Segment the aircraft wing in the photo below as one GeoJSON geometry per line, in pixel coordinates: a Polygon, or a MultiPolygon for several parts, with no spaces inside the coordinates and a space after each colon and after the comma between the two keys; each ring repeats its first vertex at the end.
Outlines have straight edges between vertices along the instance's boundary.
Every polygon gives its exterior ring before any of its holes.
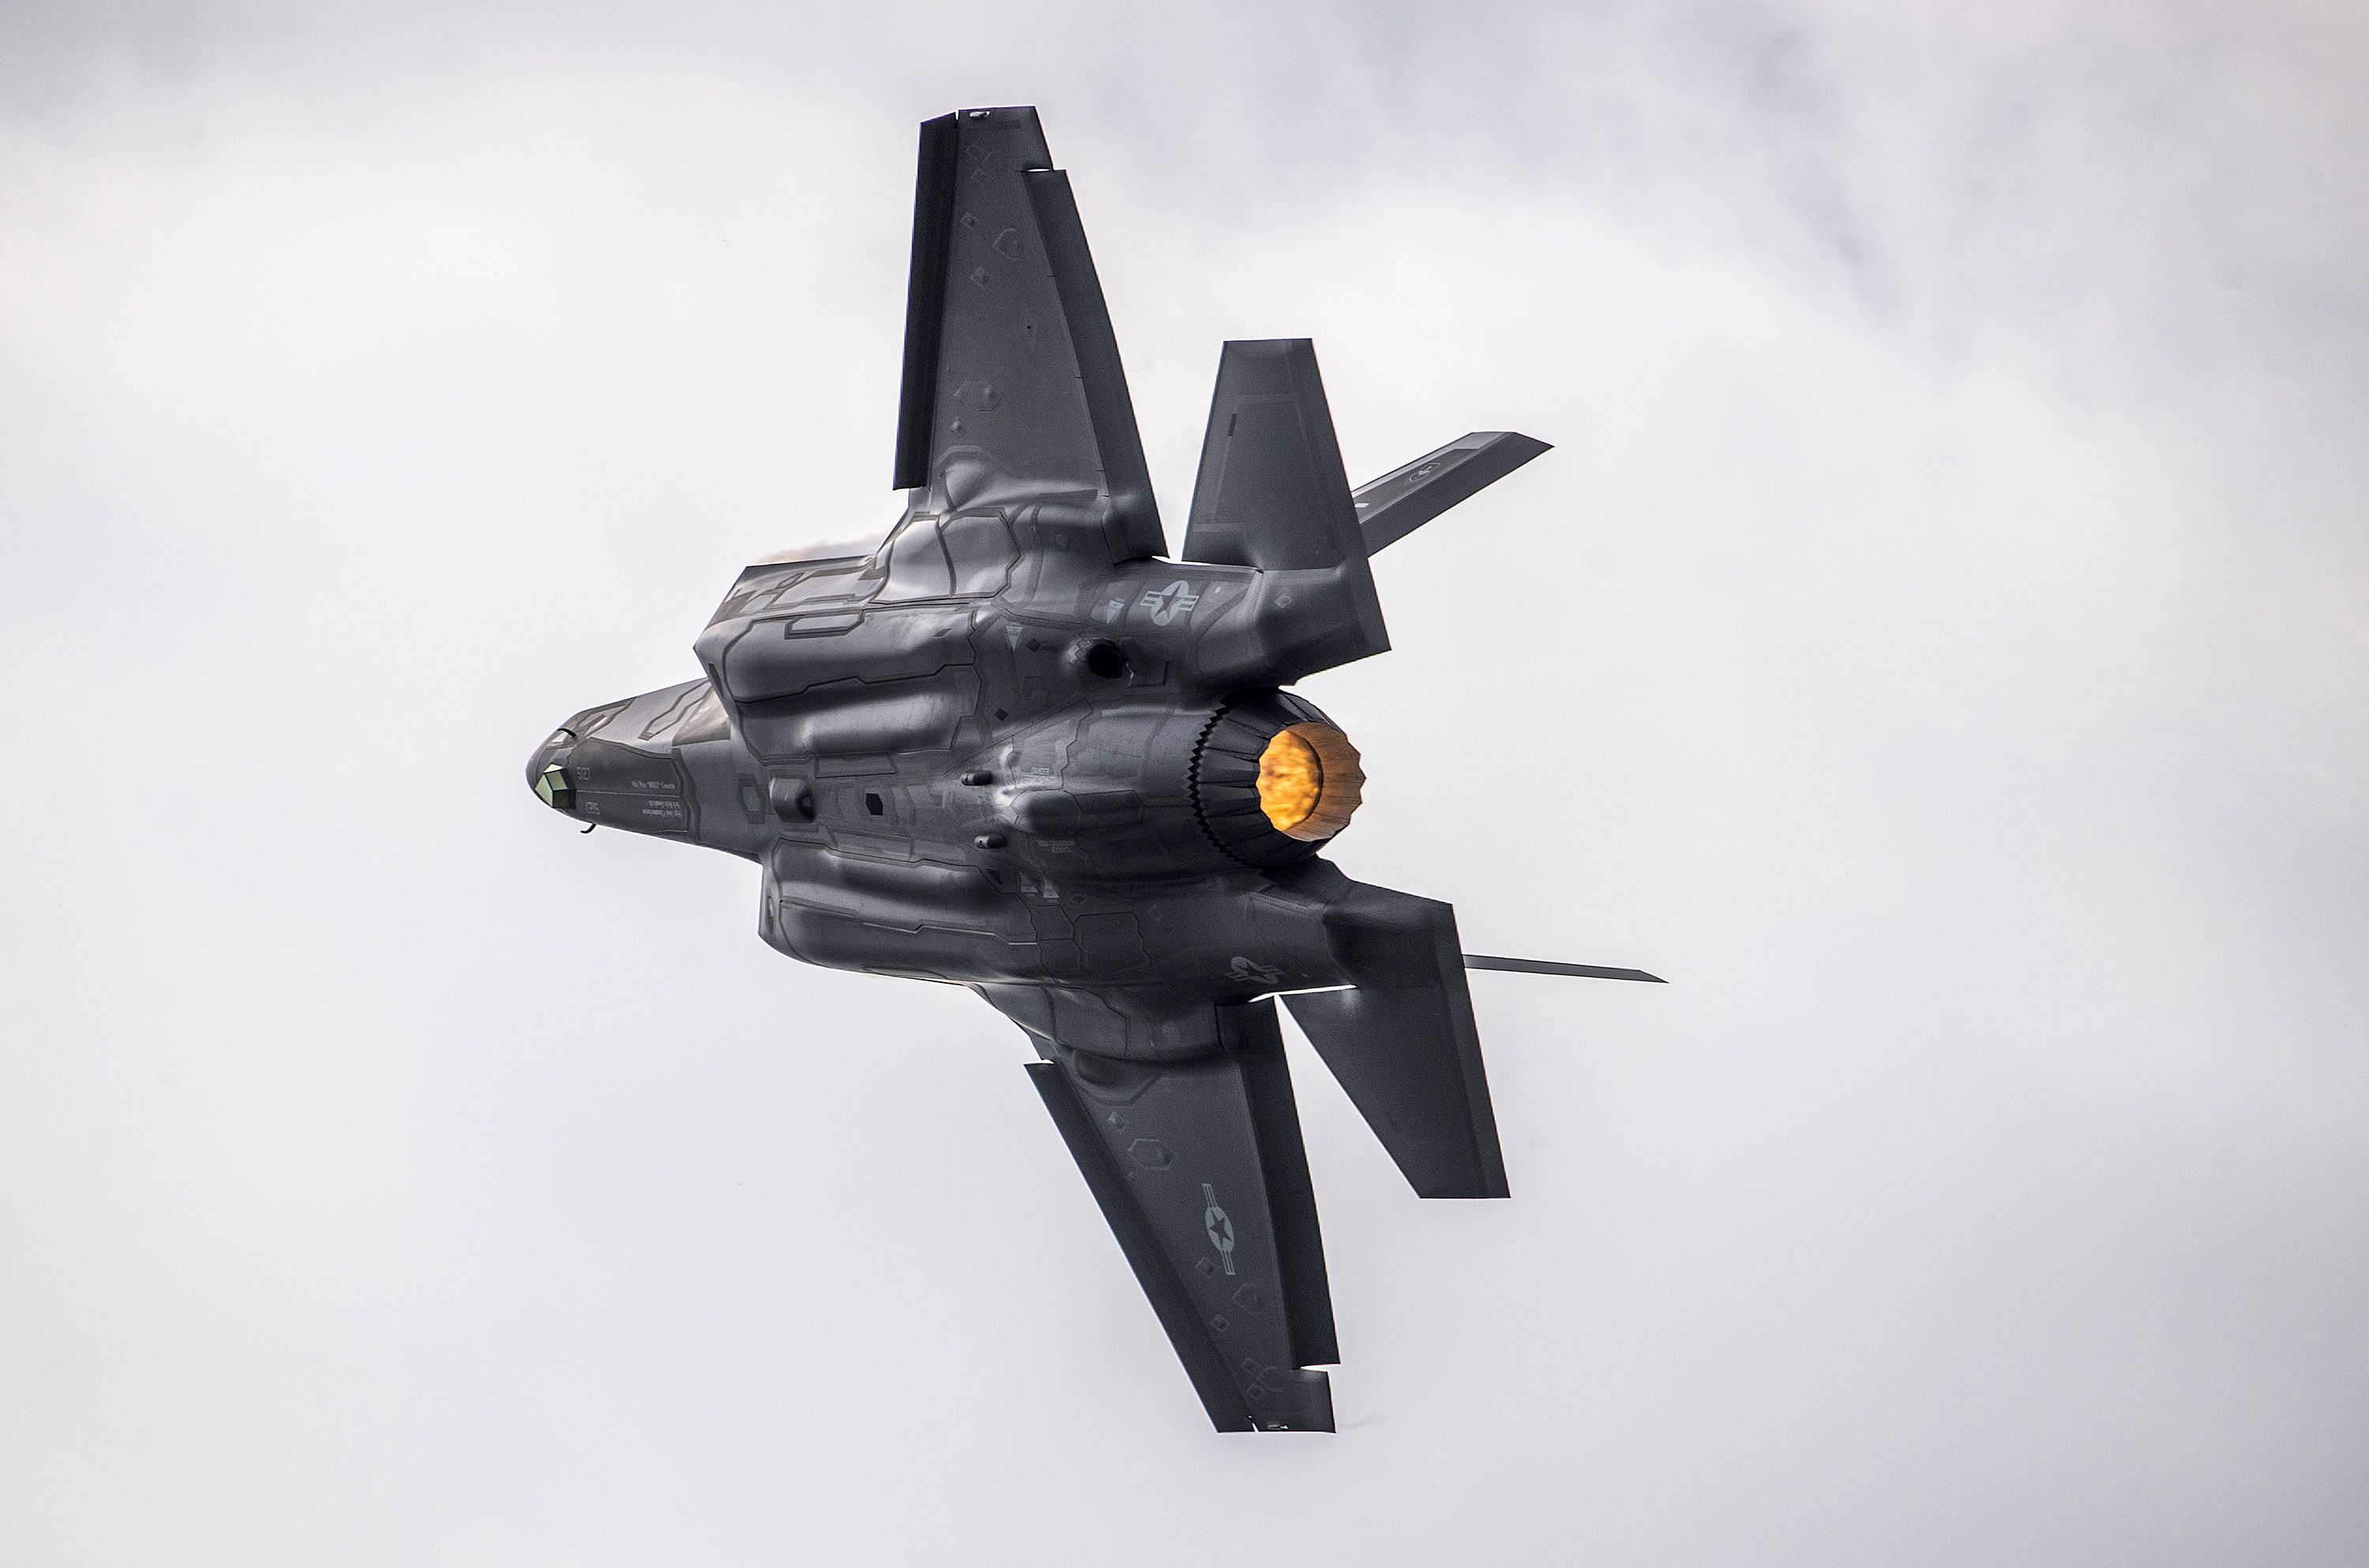
{"type": "Polygon", "coordinates": [[[1066,174],[1054,167],[1034,108],[961,110],[921,124],[903,381],[893,483],[902,489],[942,484],[949,460],[978,458],[999,478],[1044,494],[1095,492],[1110,499],[1128,558],[1164,554],[1165,544],[1114,334],[1066,174]]]}
{"type": "Polygon", "coordinates": [[[1274,1004],[1264,1001],[1216,1008],[1223,1051],[1181,1062],[1139,1062],[1081,1052],[1038,1036],[1045,1059],[1027,1069],[1216,1427],[1223,1431],[1334,1429],[1328,1377],[1308,1367],[1338,1360],[1318,1218],[1274,1004]]]}

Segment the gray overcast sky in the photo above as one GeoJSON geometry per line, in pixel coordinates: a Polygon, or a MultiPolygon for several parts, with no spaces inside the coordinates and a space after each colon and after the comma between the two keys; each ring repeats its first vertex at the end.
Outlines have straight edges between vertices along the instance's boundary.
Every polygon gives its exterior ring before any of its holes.
{"type": "Polygon", "coordinates": [[[2369,27],[2353,6],[1615,4],[1495,8],[966,6],[44,5],[0,6],[0,642],[8,706],[0,1059],[0,1561],[47,1565],[968,1563],[2354,1564],[2369,1558],[2369,27]],[[1294,1046],[1344,1343],[1334,1439],[1214,1436],[1024,1076],[1019,1033],[960,992],[797,967],[758,942],[752,867],[625,834],[578,839],[521,786],[524,755],[568,711],[694,675],[689,643],[741,565],[774,550],[885,528],[915,120],[961,104],[1037,102],[1092,233],[1166,505],[1182,508],[1220,338],[1312,335],[1356,479],[1475,427],[1527,429],[1558,449],[1379,564],[1396,652],[1309,683],[1366,750],[1369,801],[1336,856],[1356,876],[1456,901],[1469,946],[1654,968],[1667,989],[1475,977],[1515,1200],[1419,1205],[1311,1056],[1294,1046]]]}

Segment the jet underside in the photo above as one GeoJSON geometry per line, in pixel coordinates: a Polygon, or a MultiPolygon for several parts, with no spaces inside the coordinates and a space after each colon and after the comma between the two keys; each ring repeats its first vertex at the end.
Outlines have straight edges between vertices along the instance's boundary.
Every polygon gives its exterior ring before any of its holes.
{"type": "Polygon", "coordinates": [[[1356,806],[1363,772],[1345,733],[1288,685],[1389,647],[1368,555],[1545,449],[1527,437],[1484,431],[1350,491],[1310,347],[1302,340],[1227,344],[1183,549],[1168,559],[1118,357],[1065,175],[1052,168],[1033,109],[967,110],[924,125],[896,477],[908,509],[872,555],[749,567],[695,643],[702,678],[573,715],[530,759],[529,778],[548,803],[582,821],[706,845],[758,863],[764,940],[807,963],[967,985],[1028,1033],[1038,1089],[1217,1425],[1225,1430],[1330,1430],[1333,1333],[1320,1230],[1273,1001],[1279,994],[1420,1194],[1503,1197],[1507,1186],[1449,906],[1351,881],[1320,853],[1356,806]]]}

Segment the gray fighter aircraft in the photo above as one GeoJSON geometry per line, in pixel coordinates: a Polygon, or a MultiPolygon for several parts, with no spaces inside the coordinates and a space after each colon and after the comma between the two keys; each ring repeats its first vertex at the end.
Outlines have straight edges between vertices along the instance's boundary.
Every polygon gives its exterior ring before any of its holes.
{"type": "Polygon", "coordinates": [[[1508,1188],[1464,973],[1468,967],[1652,980],[1640,971],[1462,956],[1450,905],[1352,881],[1320,854],[1353,818],[1364,777],[1358,750],[1291,682],[1389,648],[1368,557],[1548,448],[1513,432],[1472,433],[1352,491],[1310,342],[1226,343],[1181,553],[1169,558],[1112,329],[1066,175],[1053,166],[1033,108],[967,109],[922,124],[894,486],[908,492],[905,513],[869,555],[768,561],[745,569],[694,646],[702,678],[572,715],[533,752],[526,776],[542,800],[574,819],[718,848],[761,865],[763,940],[811,964],[966,985],[1024,1030],[1042,1059],[1027,1070],[1219,1430],[1331,1430],[1335,1336],[1318,1219],[1273,998],[1279,996],[1420,1196],[1503,1198],[1508,1188]]]}

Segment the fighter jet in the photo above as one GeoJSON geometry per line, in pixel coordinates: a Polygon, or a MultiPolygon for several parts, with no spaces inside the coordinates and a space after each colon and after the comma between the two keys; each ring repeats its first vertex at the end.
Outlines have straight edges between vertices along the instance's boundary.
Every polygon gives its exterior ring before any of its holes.
{"type": "Polygon", "coordinates": [[[869,555],[766,561],[743,570],[695,645],[700,678],[575,714],[532,753],[527,781],[545,804],[575,820],[705,845],[759,864],[762,939],[807,963],[966,986],[1023,1029],[1040,1059],[1026,1069],[1214,1423],[1220,1431],[1333,1430],[1328,1366],[1339,1360],[1319,1221],[1274,1001],[1279,996],[1417,1194],[1426,1197],[1503,1198],[1509,1191],[1464,971],[1472,967],[1652,980],[1641,971],[1462,956],[1450,905],[1353,881],[1323,856],[1359,807],[1364,761],[1345,731],[1290,685],[1390,647],[1368,557],[1549,448],[1515,432],[1472,433],[1352,490],[1310,344],[1301,339],[1225,343],[1181,551],[1170,556],[1109,318],[1066,174],[1054,166],[1033,108],[966,109],[921,125],[894,486],[906,492],[904,513],[869,555]]]}

